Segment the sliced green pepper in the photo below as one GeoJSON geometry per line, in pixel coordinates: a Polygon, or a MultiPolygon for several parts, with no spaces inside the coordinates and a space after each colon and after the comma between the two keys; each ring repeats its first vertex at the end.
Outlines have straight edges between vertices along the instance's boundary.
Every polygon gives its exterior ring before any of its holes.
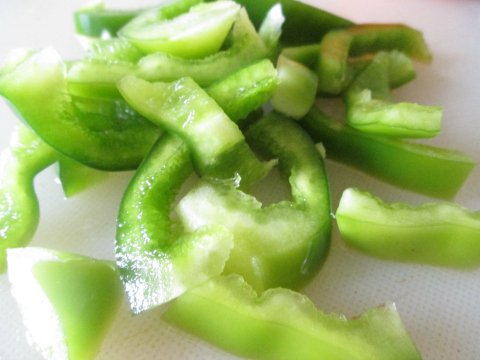
{"type": "Polygon", "coordinates": [[[10,146],[0,154],[0,274],[6,270],[6,252],[8,248],[25,246],[30,241],[34,234],[39,221],[39,206],[34,187],[34,178],[42,170],[55,162],[57,153],[23,125],[16,128],[11,140],[10,146]]]}
{"type": "Polygon", "coordinates": [[[122,302],[123,294],[117,271],[111,262],[96,260],[82,256],[39,248],[8,249],[8,275],[13,295],[19,306],[29,338],[35,348],[47,359],[93,360],[99,350],[108,329],[122,302]]]}
{"type": "Polygon", "coordinates": [[[101,182],[107,178],[109,173],[88,167],[74,160],[61,155],[57,153],[59,169],[58,170],[58,177],[63,189],[64,194],[67,198],[75,195],[101,182]]]}
{"type": "Polygon", "coordinates": [[[242,133],[236,124],[230,120],[217,103],[209,96],[192,80],[188,78],[183,78],[171,83],[151,83],[135,77],[127,77],[118,82],[119,90],[130,105],[154,123],[179,135],[190,147],[195,165],[200,174],[210,176],[231,179],[236,178],[245,187],[264,177],[270,168],[268,164],[260,162],[248,146],[242,133]]]}
{"type": "Polygon", "coordinates": [[[285,21],[285,18],[280,4],[276,4],[269,10],[264,19],[258,31],[259,35],[269,50],[271,59],[275,59],[277,57],[279,49],[279,42],[282,32],[282,27],[285,21]]]}
{"type": "Polygon", "coordinates": [[[145,53],[164,52],[184,58],[201,58],[217,52],[221,47],[231,27],[240,8],[235,2],[228,0],[214,2],[192,6],[188,11],[176,17],[147,24],[134,20],[123,28],[119,34],[145,53]]]}
{"type": "Polygon", "coordinates": [[[313,303],[305,296],[286,289],[270,289],[259,296],[238,274],[214,279],[201,286],[191,290],[171,303],[162,317],[166,321],[187,331],[225,350],[237,355],[254,359],[316,360],[320,359],[341,360],[420,360],[421,357],[405,329],[394,306],[386,305],[368,311],[355,319],[347,320],[343,315],[325,314],[316,309],[313,303]]]}
{"type": "Polygon", "coordinates": [[[128,22],[140,13],[140,10],[118,10],[106,9],[104,3],[93,6],[81,8],[74,12],[74,20],[76,33],[90,37],[101,37],[106,35],[107,33],[110,38],[116,36],[118,31],[128,22]]]}
{"type": "Polygon", "coordinates": [[[372,61],[350,84],[345,92],[346,114],[347,123],[359,130],[366,132],[395,137],[422,138],[434,137],[440,133],[442,116],[442,107],[428,106],[405,102],[397,103],[392,102],[390,90],[389,67],[392,56],[384,52],[379,52],[372,61]]]}
{"type": "Polygon", "coordinates": [[[229,39],[227,48],[217,53],[202,59],[184,59],[161,53],[154,54],[144,57],[139,63],[135,75],[150,81],[172,81],[182,77],[190,77],[202,86],[207,86],[220,79],[268,56],[268,50],[253,26],[246,12],[242,8],[235,22],[229,39]]]}
{"type": "Polygon", "coordinates": [[[290,120],[272,112],[248,129],[247,136],[251,144],[269,158],[278,158],[280,170],[289,180],[292,190],[293,200],[281,202],[263,207],[261,203],[253,197],[242,192],[227,183],[205,182],[186,195],[179,203],[178,212],[187,229],[194,230],[210,224],[223,225],[234,234],[234,247],[226,264],[224,273],[237,273],[245,277],[247,281],[259,291],[278,286],[297,288],[305,284],[318,269],[328,253],[331,225],[328,183],[322,161],[314,145],[302,129],[290,120]]]}
{"type": "Polygon", "coordinates": [[[462,268],[480,266],[480,215],[469,211],[453,203],[429,203],[418,206],[412,206],[401,203],[386,204],[380,199],[368,193],[353,189],[346,189],[342,195],[336,215],[338,226],[342,237],[348,245],[369,255],[385,259],[462,268]]]}
{"type": "Polygon", "coordinates": [[[412,143],[364,133],[344,125],[328,116],[318,109],[314,107],[301,122],[303,126],[315,141],[322,142],[327,150],[328,157],[364,171],[383,180],[407,189],[435,197],[448,199],[454,197],[476,164],[470,157],[460,152],[420,144],[412,143]]]}
{"type": "Polygon", "coordinates": [[[416,30],[401,24],[369,24],[367,25],[356,25],[344,30],[333,31],[324,36],[320,44],[319,56],[317,66],[317,71],[319,78],[319,90],[325,93],[332,94],[340,94],[348,84],[348,82],[351,78],[348,73],[348,60],[350,56],[355,57],[369,53],[374,53],[383,50],[395,50],[406,53],[410,57],[423,62],[431,62],[431,55],[421,33],[416,30]]]}
{"type": "Polygon", "coordinates": [[[251,111],[259,108],[266,103],[272,97],[274,92],[278,85],[277,72],[274,66],[267,58],[258,62],[248,66],[216,82],[205,89],[208,95],[212,97],[225,112],[232,121],[236,122],[247,117],[251,111]]]}
{"type": "Polygon", "coordinates": [[[124,76],[133,74],[150,81],[173,81],[183,77],[190,77],[202,86],[208,86],[240,70],[244,67],[257,62],[267,57],[269,51],[251,23],[245,11],[241,10],[234,24],[229,40],[229,46],[213,55],[200,59],[185,59],[161,52],[143,57],[137,64],[118,60],[129,56],[130,50],[126,48],[127,55],[121,52],[110,55],[108,51],[109,43],[96,45],[101,48],[96,50],[94,42],[92,53],[93,59],[82,60],[73,62],[68,68],[67,77],[69,91],[75,95],[86,97],[91,96],[109,98],[120,98],[116,84],[124,76]]]}
{"type": "Polygon", "coordinates": [[[19,114],[44,141],[61,153],[91,167],[110,170],[122,170],[136,168],[158,137],[161,131],[137,114],[122,101],[106,101],[74,98],[68,93],[65,75],[65,66],[54,49],[48,48],[39,52],[29,54],[21,59],[7,64],[0,72],[0,94],[6,97],[13,105],[19,114]]]}
{"type": "Polygon", "coordinates": [[[178,138],[172,135],[164,135],[155,146],[150,154],[136,172],[123,197],[118,216],[115,252],[117,264],[123,284],[129,300],[132,312],[138,313],[159,305],[178,296],[191,287],[197,285],[222,272],[224,264],[228,258],[232,243],[232,236],[220,226],[203,227],[197,231],[189,233],[183,231],[174,224],[170,217],[172,205],[181,186],[192,173],[192,167],[188,147],[178,138]]]}
{"type": "Polygon", "coordinates": [[[352,25],[352,22],[323,10],[296,0],[235,0],[240,4],[246,8],[254,24],[259,28],[268,12],[275,4],[280,3],[285,17],[281,38],[282,44],[296,45],[310,43],[318,41],[329,31],[333,29],[344,28],[352,25]]]}
{"type": "Polygon", "coordinates": [[[317,90],[318,79],[315,73],[302,64],[282,56],[278,58],[277,65],[279,84],[272,98],[272,105],[273,109],[294,119],[299,119],[306,115],[315,102],[317,90]]]}

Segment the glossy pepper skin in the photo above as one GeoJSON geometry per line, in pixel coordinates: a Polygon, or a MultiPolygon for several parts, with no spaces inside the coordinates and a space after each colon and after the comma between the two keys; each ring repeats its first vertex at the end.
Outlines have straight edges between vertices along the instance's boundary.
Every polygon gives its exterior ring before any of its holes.
{"type": "Polygon", "coordinates": [[[238,71],[267,57],[269,52],[263,41],[257,33],[246,12],[242,9],[235,20],[232,30],[227,40],[225,49],[201,59],[188,59],[162,52],[152,54],[137,58],[132,54],[131,49],[118,39],[112,44],[94,43],[90,52],[91,59],[76,61],[69,65],[67,73],[67,82],[70,93],[80,96],[88,96],[92,94],[98,97],[111,98],[116,99],[120,97],[116,84],[119,80],[128,75],[133,75],[151,81],[173,81],[183,77],[190,77],[202,87],[207,87],[238,71]],[[107,53],[105,49],[115,48],[112,53],[107,53]]]}
{"type": "Polygon", "coordinates": [[[266,157],[278,159],[280,171],[288,179],[292,193],[292,200],[264,206],[254,197],[238,190],[231,183],[203,182],[183,198],[178,205],[178,213],[187,229],[194,230],[210,224],[225,226],[234,236],[234,245],[224,270],[225,274],[241,274],[256,290],[261,291],[273,287],[299,288],[305,284],[317,271],[325,259],[329,249],[331,226],[329,189],[322,159],[315,146],[304,131],[291,120],[273,112],[249,127],[246,134],[250,143],[266,157]]]}
{"type": "Polygon", "coordinates": [[[238,275],[215,278],[201,286],[193,289],[171,303],[162,317],[166,321],[191,333],[229,352],[244,357],[254,359],[316,360],[320,359],[341,360],[420,360],[421,357],[405,329],[393,305],[386,305],[368,311],[353,320],[347,320],[343,315],[327,314],[320,312],[308,298],[290,290],[278,288],[270,289],[259,295],[238,275]]]}
{"type": "Polygon", "coordinates": [[[231,121],[219,105],[198,85],[191,78],[183,78],[171,83],[151,83],[135,77],[126,77],[120,81],[118,85],[121,93],[130,105],[153,123],[180,136],[190,148],[196,170],[203,176],[212,176],[227,179],[238,178],[241,185],[246,187],[265,176],[271,165],[260,161],[249,147],[245,140],[244,135],[235,123],[231,121]]]}
{"type": "Polygon", "coordinates": [[[448,199],[453,198],[475,166],[475,162],[467,155],[457,151],[402,141],[365,133],[354,129],[331,118],[315,106],[301,121],[302,125],[315,141],[322,142],[325,147],[329,158],[347,164],[392,184],[420,193],[439,198],[448,199]]]}
{"type": "Polygon", "coordinates": [[[183,231],[170,217],[174,200],[182,184],[186,181],[193,171],[188,148],[180,139],[172,135],[165,135],[157,143],[135,174],[122,199],[117,222],[116,242],[115,247],[116,261],[124,288],[127,294],[132,312],[139,313],[159,305],[180,295],[189,288],[197,285],[222,272],[232,246],[232,237],[222,226],[206,226],[194,232],[183,231]]]}
{"type": "Polygon", "coordinates": [[[32,131],[23,125],[19,125],[13,134],[9,146],[0,155],[0,274],[6,270],[6,249],[14,247],[22,247],[29,243],[34,234],[39,222],[39,206],[34,187],[34,179],[38,173],[56,161],[56,152],[35,135],[32,131]]]}
{"type": "Polygon", "coordinates": [[[460,268],[470,268],[480,266],[480,217],[478,213],[471,212],[453,203],[442,202],[428,203],[418,206],[412,206],[402,203],[385,203],[379,198],[357,189],[346,189],[342,196],[336,214],[337,223],[342,237],[348,245],[366,254],[383,259],[460,268]]]}
{"type": "Polygon", "coordinates": [[[41,355],[48,359],[93,360],[98,352],[109,328],[122,303],[123,293],[117,270],[112,262],[94,259],[74,254],[41,248],[28,247],[8,250],[8,278],[11,285],[12,294],[19,306],[30,342],[41,355]]]}
{"type": "Polygon", "coordinates": [[[16,109],[23,120],[48,144],[61,153],[91,167],[107,170],[123,170],[136,168],[162,131],[137,114],[122,101],[105,101],[94,99],[72,97],[68,91],[65,77],[66,67],[54,49],[48,48],[38,52],[32,52],[10,62],[0,71],[0,92],[16,109]]]}

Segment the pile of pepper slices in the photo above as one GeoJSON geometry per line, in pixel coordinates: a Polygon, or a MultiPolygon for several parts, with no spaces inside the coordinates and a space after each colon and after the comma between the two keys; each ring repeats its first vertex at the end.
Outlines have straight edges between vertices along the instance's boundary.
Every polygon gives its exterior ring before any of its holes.
{"type": "MultiPolygon", "coordinates": [[[[10,102],[23,121],[13,135],[10,147],[1,154],[0,191],[0,271],[6,270],[35,347],[45,358],[86,359],[94,358],[125,293],[135,315],[166,303],[163,319],[235,354],[260,359],[421,359],[392,304],[373,309],[353,320],[320,312],[305,296],[295,292],[316,274],[328,254],[332,219],[328,182],[323,163],[324,156],[351,165],[400,187],[438,198],[452,199],[474,166],[472,159],[460,152],[407,142],[403,138],[430,138],[441,130],[442,108],[393,101],[390,91],[416,77],[411,59],[429,63],[431,56],[420,32],[405,25],[359,25],[296,1],[229,1],[174,0],[149,9],[130,11],[109,10],[100,5],[75,12],[76,29],[88,42],[85,59],[64,62],[53,49],[15,51],[0,69],[0,94],[10,102]],[[46,249],[25,247],[33,236],[39,219],[38,204],[33,186],[34,176],[56,161],[60,167],[60,179],[67,197],[95,184],[104,171],[137,170],[123,196],[118,214],[115,244],[116,263],[46,249]],[[268,174],[275,165],[291,185],[291,199],[265,206],[247,191],[268,174]],[[345,122],[333,119],[314,104],[317,96],[343,97],[346,111],[345,122]],[[177,203],[179,191],[195,173],[196,185],[177,203]],[[38,302],[47,308],[39,328],[37,312],[38,302]],[[411,165],[422,172],[404,171],[411,165]],[[39,298],[32,304],[32,290],[39,298]]],[[[345,190],[335,217],[342,236],[349,245],[375,257],[457,267],[479,266],[480,217],[448,201],[415,207],[404,204],[390,204],[357,189],[345,190]]]]}

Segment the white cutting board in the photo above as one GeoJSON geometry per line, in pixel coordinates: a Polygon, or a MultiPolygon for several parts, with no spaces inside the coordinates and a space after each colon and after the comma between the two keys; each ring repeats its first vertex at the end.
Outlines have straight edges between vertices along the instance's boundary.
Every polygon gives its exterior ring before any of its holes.
{"type": "MultiPolygon", "coordinates": [[[[320,273],[305,290],[318,307],[328,312],[340,312],[350,316],[386,302],[395,302],[405,324],[426,360],[480,360],[480,271],[459,271],[424,266],[393,263],[372,259],[346,248],[335,231],[330,257],[320,273]]],[[[445,106],[443,133],[431,143],[464,151],[480,163],[480,2],[473,0],[336,0],[310,0],[310,2],[358,22],[404,22],[423,31],[434,55],[432,66],[418,66],[418,79],[396,91],[396,99],[445,106]]],[[[115,217],[122,191],[128,182],[130,173],[112,175],[107,182],[70,200],[64,200],[60,187],[55,181],[55,171],[51,168],[38,178],[37,185],[42,211],[41,223],[32,245],[71,251],[102,258],[112,258],[115,217]]],[[[41,47],[53,45],[67,58],[80,57],[82,52],[73,35],[72,11],[84,3],[80,0],[0,0],[0,59],[4,58],[8,50],[15,47],[41,47]]],[[[231,359],[235,358],[165,324],[160,320],[158,311],[132,318],[125,306],[108,338],[98,359],[231,359]]],[[[40,357],[28,346],[17,307],[10,295],[6,275],[0,277],[0,360],[34,360],[40,357]]],[[[346,167],[328,162],[328,168],[333,194],[333,207],[337,206],[340,194],[346,187],[355,186],[368,190],[390,201],[425,202],[428,198],[395,188],[346,167]]],[[[457,196],[456,201],[473,210],[480,209],[480,169],[476,169],[457,196]]],[[[0,150],[5,147],[16,119],[4,102],[0,102],[0,150]]],[[[112,1],[109,6],[138,7],[155,1],[112,1]]],[[[278,188],[273,185],[271,198],[278,188]]]]}

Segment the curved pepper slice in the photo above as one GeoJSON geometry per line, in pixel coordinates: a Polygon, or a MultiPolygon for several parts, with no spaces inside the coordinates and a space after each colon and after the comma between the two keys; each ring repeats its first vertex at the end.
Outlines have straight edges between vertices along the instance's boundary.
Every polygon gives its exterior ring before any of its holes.
{"type": "Polygon", "coordinates": [[[187,229],[194,230],[210,224],[223,225],[234,234],[234,247],[226,264],[224,272],[241,274],[247,281],[259,291],[278,286],[297,288],[303,285],[318,269],[328,253],[331,226],[329,188],[321,158],[307,134],[290,120],[277,114],[270,114],[248,128],[247,135],[252,145],[270,158],[278,158],[280,170],[289,180],[292,190],[293,201],[284,201],[264,207],[253,197],[226,183],[204,182],[185,196],[180,202],[177,210],[187,229]]]}
{"type": "Polygon", "coordinates": [[[220,226],[204,227],[192,233],[185,233],[174,224],[170,217],[172,205],[181,186],[193,171],[188,148],[179,138],[166,134],[157,143],[150,154],[139,168],[124,194],[118,216],[115,251],[117,264],[123,284],[129,300],[132,312],[137,313],[147,310],[175,298],[191,287],[197,285],[222,272],[224,264],[228,258],[232,243],[232,235],[220,226]]]}
{"type": "Polygon", "coordinates": [[[244,136],[236,124],[230,120],[217,103],[209,96],[192,80],[188,78],[183,78],[171,83],[151,83],[135,77],[126,77],[120,81],[118,85],[120,91],[128,103],[141,114],[156,124],[179,135],[190,147],[197,170],[203,175],[225,178],[235,178],[241,181],[242,186],[247,186],[265,176],[270,168],[268,164],[259,161],[246,142],[244,136]]]}
{"type": "MultiPolygon", "coordinates": [[[[123,49],[127,54],[120,51],[116,54],[106,54],[109,42],[105,44],[106,50],[102,48],[102,43],[92,45],[92,59],[72,62],[68,68],[67,75],[68,89],[72,94],[85,97],[92,96],[110,98],[120,98],[116,84],[119,80],[128,75],[134,75],[150,81],[173,81],[183,77],[190,77],[202,86],[208,86],[240,70],[244,67],[262,60],[268,56],[268,50],[253,26],[244,10],[240,10],[239,14],[234,24],[226,49],[201,59],[186,59],[161,52],[145,56],[138,62],[119,60],[131,57],[129,48],[123,49]]],[[[121,47],[120,39],[115,39],[117,46],[121,47]]]]}
{"type": "Polygon", "coordinates": [[[144,57],[139,63],[135,75],[150,81],[172,81],[182,77],[190,77],[202,86],[207,86],[220,79],[239,70],[245,66],[258,61],[268,56],[268,50],[263,41],[256,31],[245,10],[241,9],[231,31],[231,35],[227,40],[228,48],[210,56],[200,59],[184,59],[163,53],[152,54],[144,57]]]}
{"type": "Polygon", "coordinates": [[[401,203],[386,204],[380,199],[368,193],[353,189],[346,189],[342,195],[336,215],[337,222],[342,238],[352,247],[372,256],[385,259],[462,268],[480,266],[480,217],[478,213],[473,213],[453,203],[428,203],[418,206],[412,206],[401,203]]]}
{"type": "Polygon", "coordinates": [[[441,129],[442,113],[442,108],[437,106],[428,106],[405,102],[395,103],[391,101],[389,72],[390,59],[397,58],[384,52],[379,52],[368,66],[351,82],[344,95],[346,106],[346,120],[349,125],[361,131],[395,137],[422,138],[429,138],[438,135],[441,129]]]}
{"type": "Polygon", "coordinates": [[[461,152],[393,139],[361,132],[345,125],[331,118],[314,106],[301,122],[303,126],[315,141],[322,142],[326,149],[328,156],[334,160],[345,163],[395,185],[421,193],[440,198],[453,198],[476,164],[473,159],[461,152]]]}
{"type": "Polygon", "coordinates": [[[338,30],[329,32],[321,41],[317,66],[317,73],[319,77],[319,90],[326,93],[333,94],[340,94],[348,84],[348,82],[351,78],[348,73],[348,58],[351,56],[355,57],[368,53],[374,53],[383,50],[395,50],[406,53],[410,57],[423,62],[427,63],[431,61],[431,55],[421,33],[418,31],[407,26],[399,24],[367,24],[363,25],[356,25],[344,30],[338,30]]]}
{"type": "Polygon", "coordinates": [[[202,3],[191,7],[189,11],[169,19],[163,19],[147,23],[135,19],[120,30],[119,34],[145,53],[163,52],[184,58],[201,58],[212,54],[218,51],[222,45],[231,27],[240,8],[233,0],[221,0],[210,3],[202,3]]]}
{"type": "Polygon", "coordinates": [[[12,136],[10,146],[0,154],[0,274],[6,270],[6,252],[8,248],[25,246],[30,241],[34,234],[39,221],[39,206],[34,187],[34,178],[41,171],[55,162],[56,158],[56,152],[41,140],[25,126],[18,126],[12,136]]]}
{"type": "Polygon", "coordinates": [[[11,284],[12,293],[19,306],[29,339],[42,356],[49,359],[93,360],[100,348],[103,340],[123,300],[123,294],[117,271],[113,263],[72,254],[39,248],[8,249],[8,277],[11,284]]]}
{"type": "Polygon", "coordinates": [[[13,105],[19,114],[42,139],[56,150],[80,162],[95,168],[111,170],[122,170],[136,168],[158,137],[161,131],[144,119],[123,103],[74,98],[68,93],[65,75],[65,66],[54,49],[48,48],[39,52],[32,53],[13,63],[8,63],[4,69],[0,71],[0,94],[6,97],[13,105]]]}
{"type": "Polygon", "coordinates": [[[316,309],[314,304],[304,295],[285,289],[269,289],[260,296],[238,275],[215,278],[201,286],[191,290],[171,303],[162,317],[166,321],[187,331],[225,350],[237,355],[254,359],[315,360],[321,359],[338,360],[420,360],[421,357],[409,336],[393,304],[385,305],[368,311],[353,320],[347,320],[343,315],[326,314],[316,309]]]}
{"type": "Polygon", "coordinates": [[[266,103],[272,96],[278,84],[277,71],[274,66],[267,58],[258,62],[248,66],[214,83],[205,89],[208,95],[212,97],[228,116],[232,121],[237,122],[247,117],[251,111],[259,108],[266,103]]]}

